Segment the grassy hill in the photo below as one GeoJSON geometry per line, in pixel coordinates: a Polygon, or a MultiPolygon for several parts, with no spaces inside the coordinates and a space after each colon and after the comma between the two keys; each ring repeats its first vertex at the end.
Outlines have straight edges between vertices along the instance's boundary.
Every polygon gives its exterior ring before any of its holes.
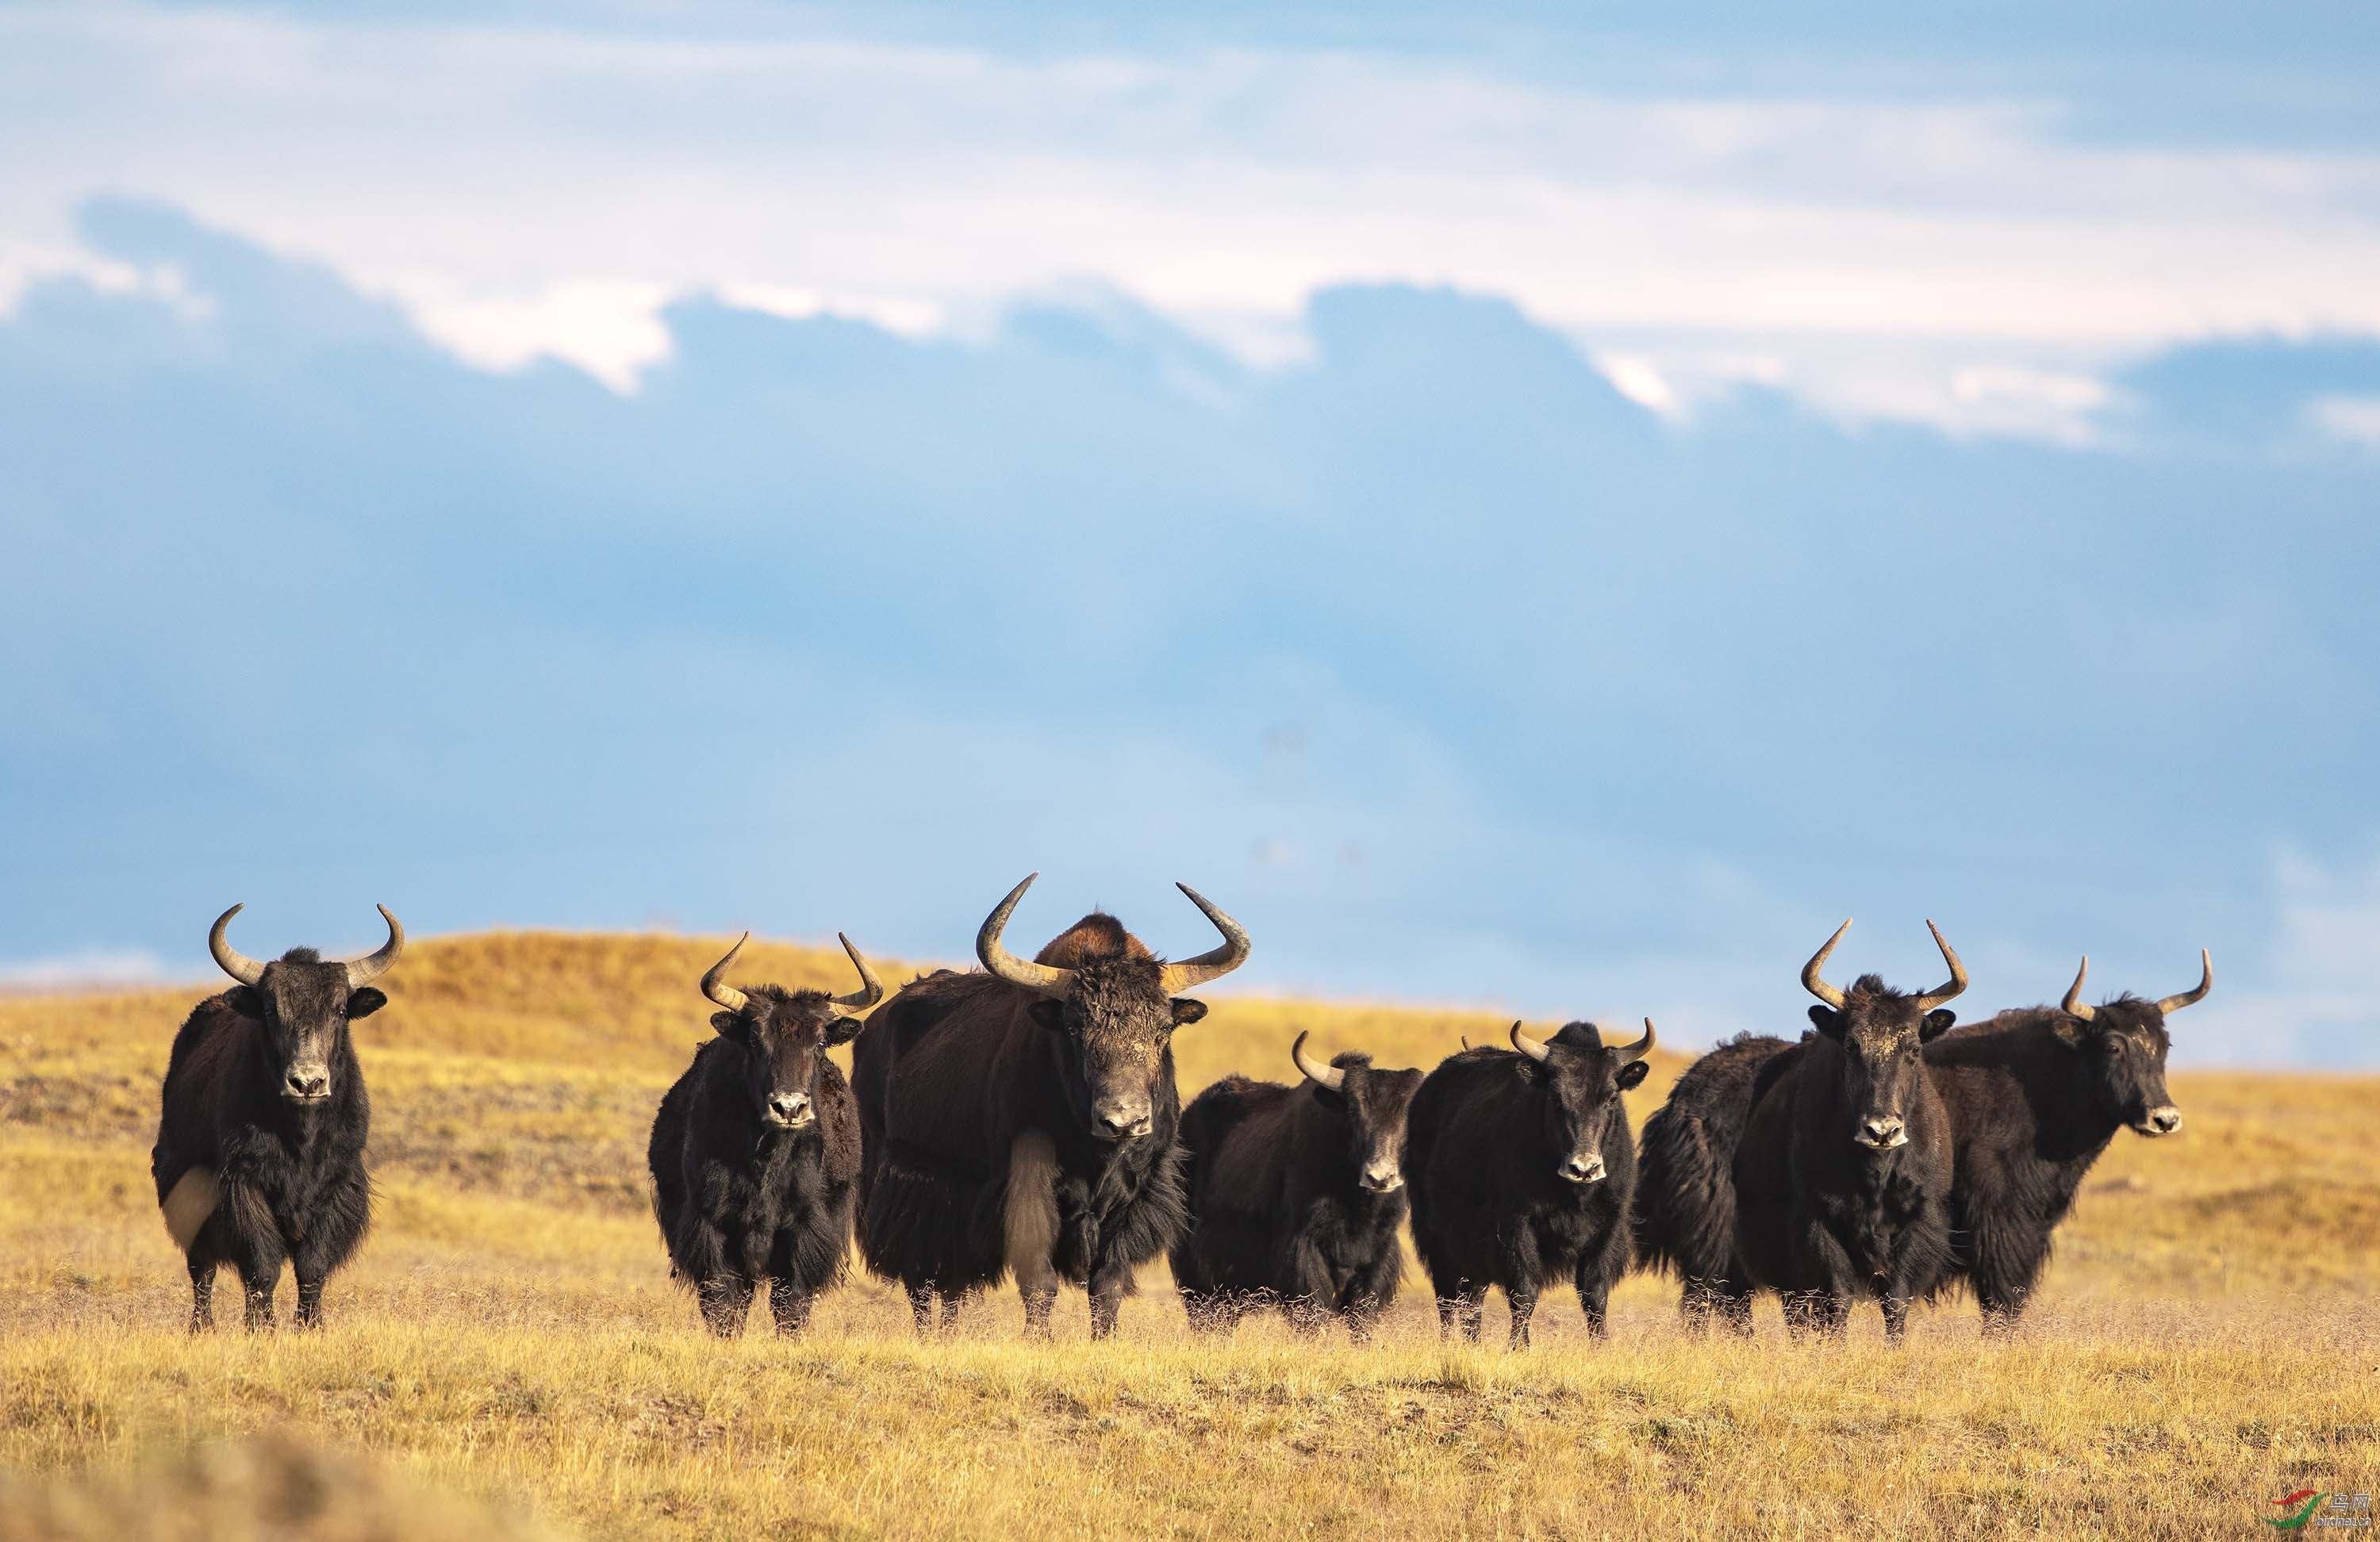
{"type": "MultiPolygon", "coordinates": [[[[348,1474],[358,1495],[443,1491],[597,1536],[1537,1536],[1854,1533],[2240,1535],[2289,1489],[2372,1490],[2380,1475],[2380,1174],[2371,1133],[2380,1080],[2240,1073],[2175,1077],[2187,1133],[2158,1144],[2119,1135],[2063,1233],[2042,1303],[2017,1342],[1985,1344],[1965,1304],[1918,1313],[1908,1350],[1888,1351],[1865,1310],[1848,1347],[1787,1345],[1769,1305],[1755,1344],[1690,1342],[1674,1329],[1674,1288],[1637,1277],[1615,1298],[1613,1340],[1590,1346],[1567,1299],[1548,1297],[1530,1354],[1440,1348],[1425,1286],[1413,1278],[1378,1346],[1305,1345],[1267,1322],[1224,1347],[1189,1342],[1158,1268],[1111,1343],[1090,1346],[1079,1294],[1062,1304],[1056,1344],[1023,1344],[1013,1294],[971,1306],[953,1342],[917,1344],[897,1293],[862,1276],[823,1303],[807,1341],[710,1342],[669,1282],[646,1199],[642,1150],[656,1099],[709,1028],[695,982],[725,939],[510,933],[419,941],[383,984],[393,1004],[356,1029],[373,1093],[377,1228],[360,1261],[332,1281],[324,1335],[187,1340],[185,1275],[158,1220],[146,1168],[166,1048],[198,989],[0,1002],[0,1466],[50,1514],[100,1515],[196,1441],[258,1436],[348,1474]]],[[[1292,1034],[1418,1065],[1504,1028],[1486,1014],[1224,998],[1176,1043],[1184,1093],[1232,1069],[1286,1079],[1292,1034]]],[[[755,941],[741,977],[849,988],[841,953],[755,941]]],[[[1664,1053],[1633,1111],[1654,1109],[1684,1059],[1664,1053]]],[[[1,1506],[0,1542],[30,1535],[30,1503],[1,1506]]],[[[1800,1022],[1789,977],[1779,990],[1779,1029],[1800,1022]]]]}

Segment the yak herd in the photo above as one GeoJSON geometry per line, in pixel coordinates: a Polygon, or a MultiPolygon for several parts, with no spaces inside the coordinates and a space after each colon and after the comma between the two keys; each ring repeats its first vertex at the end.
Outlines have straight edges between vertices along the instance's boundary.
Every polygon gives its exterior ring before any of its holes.
{"type": "MultiPolygon", "coordinates": [[[[1403,1226],[1434,1287],[1441,1333],[1477,1339],[1488,1289],[1504,1293],[1512,1346],[1524,1347],[1539,1294],[1568,1281],[1599,1338],[1611,1289],[1633,1265],[1677,1276],[1686,1327],[1750,1332],[1755,1293],[1779,1297],[1789,1331],[1840,1334],[1854,1301],[1873,1297],[1898,1341],[1911,1303],[1966,1286],[1993,1332],[2018,1321],[2083,1175],[2121,1127],[2159,1137],[2181,1125],[2165,1087],[2168,1014],[2204,997],[2212,974],[2177,996],[2082,1001],[2088,959],[2061,1002],[1953,1026],[1966,970],[1936,929],[1949,980],[1913,995],[1866,974],[1840,989],[1822,976],[1848,920],[1802,969],[1813,1027],[1795,1038],[1743,1035],[1695,1061],[1633,1140],[1623,1098],[1645,1080],[1655,1026],[1626,1044],[1574,1022],[1540,1043],[1512,1027],[1509,1049],[1468,1046],[1427,1073],[1290,1046],[1296,1084],[1229,1076],[1182,1104],[1170,1040],[1208,1011],[1185,993],[1240,966],[1251,945],[1238,923],[1184,885],[1223,941],[1188,962],[1162,962],[1110,915],[1089,914],[1025,961],[1002,939],[1030,876],[993,908],[976,938],[981,971],[936,971],[889,993],[845,937],[861,988],[849,995],[728,981],[744,939],[701,977],[714,1031],[661,1101],[649,1145],[653,1207],[671,1267],[714,1333],[738,1332],[763,1281],[779,1331],[800,1332],[818,1295],[842,1280],[854,1237],[868,1269],[904,1287],[920,1332],[935,1331],[969,1295],[1013,1278],[1031,1332],[1046,1336],[1062,1281],[1087,1292],[1093,1338],[1109,1335],[1142,1266],[1166,1254],[1193,1329],[1225,1333],[1252,1309],[1279,1310],[1305,1332],[1336,1322],[1363,1342],[1399,1290],[1403,1226]],[[826,1051],[853,1043],[848,1080],[826,1051]]],[[[212,1327],[212,1279],[228,1263],[243,1281],[248,1327],[269,1328],[284,1264],[295,1273],[299,1326],[320,1324],[324,1281],[349,1257],[369,1225],[368,1097],[348,1025],[386,1003],[372,983],[398,959],[405,933],[384,906],[388,941],[367,958],[333,963],[302,947],[262,964],[229,946],[233,906],[211,929],[210,951],[237,987],[200,1003],[174,1038],[152,1167],[164,1222],[188,1261],[194,1331],[212,1327]]]]}

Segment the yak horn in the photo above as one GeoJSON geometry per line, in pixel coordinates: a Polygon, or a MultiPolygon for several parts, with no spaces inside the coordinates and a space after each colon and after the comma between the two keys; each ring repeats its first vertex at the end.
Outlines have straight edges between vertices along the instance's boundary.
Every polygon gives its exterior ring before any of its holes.
{"type": "Polygon", "coordinates": [[[388,938],[382,947],[364,958],[348,961],[346,965],[350,990],[359,988],[383,975],[395,962],[404,946],[405,935],[402,926],[384,905],[377,907],[387,928],[388,938]]]}
{"type": "Polygon", "coordinates": [[[1252,946],[1246,932],[1234,920],[1185,884],[1177,883],[1176,887],[1203,912],[1225,940],[1221,945],[1191,960],[1163,965],[1160,972],[1161,987],[1169,997],[1191,990],[1237,969],[1248,956],[1252,946]]]}
{"type": "Polygon", "coordinates": [[[741,1013],[749,1001],[746,994],[724,983],[724,977],[751,934],[747,930],[735,945],[703,975],[700,984],[703,994],[716,1004],[731,1012],[741,1013]]]}
{"type": "Polygon", "coordinates": [[[858,1017],[881,1002],[885,994],[884,988],[863,956],[844,933],[838,933],[838,938],[856,968],[862,981],[862,989],[854,994],[832,998],[831,1002],[838,1017],[858,1017]]]}
{"type": "Polygon", "coordinates": [[[1342,1091],[1345,1071],[1342,1068],[1310,1059],[1305,1052],[1304,1046],[1309,1035],[1310,1030],[1300,1033],[1292,1047],[1293,1061],[1305,1077],[1325,1089],[1336,1092],[1342,1091]]]}
{"type": "Polygon", "coordinates": [[[1648,1016],[1644,1021],[1645,1030],[1642,1038],[1632,1045],[1613,1047],[1620,1065],[1623,1065],[1644,1059],[1651,1052],[1656,1041],[1655,1027],[1648,1016]]]}
{"type": "Polygon", "coordinates": [[[1950,979],[1934,991],[1917,999],[1914,1004],[1920,1012],[1929,1011],[1961,994],[1968,988],[1969,978],[1959,958],[1930,918],[1927,925],[1950,971],[1950,979]]]}
{"type": "Polygon", "coordinates": [[[1515,1049],[1532,1060],[1541,1063],[1548,1060],[1549,1052],[1544,1044],[1524,1038],[1521,1033],[1521,1024],[1516,1021],[1509,1030],[1511,1041],[1515,1049]]]}
{"type": "Polygon", "coordinates": [[[244,904],[236,904],[221,915],[212,927],[209,936],[209,949],[213,959],[225,973],[242,985],[253,987],[260,981],[265,965],[231,947],[226,939],[227,925],[244,907],[244,904]]]}
{"type": "Polygon", "coordinates": [[[2202,980],[2193,990],[2162,999],[2156,1003],[2160,1014],[2168,1014],[2201,1001],[2211,990],[2211,954],[2202,948],[2202,980]]]}
{"type": "Polygon", "coordinates": [[[1011,914],[1038,875],[1037,871],[1017,884],[982,923],[977,941],[977,955],[987,970],[1001,978],[1054,999],[1063,1000],[1072,993],[1073,971],[1016,958],[1004,948],[1001,939],[1011,914]]]}
{"type": "Polygon", "coordinates": [[[1831,1007],[1840,1010],[1844,1005],[1844,996],[1840,990],[1824,981],[1820,972],[1829,955],[1852,922],[1848,917],[1804,966],[1801,977],[1802,982],[1810,993],[1831,1007]]]}
{"type": "Polygon", "coordinates": [[[2093,1021],[2096,1014],[2096,1010],[2080,999],[2087,975],[2088,964],[2087,954],[2082,956],[2078,973],[2061,1002],[2060,1011],[2084,1024],[2093,1021]]]}

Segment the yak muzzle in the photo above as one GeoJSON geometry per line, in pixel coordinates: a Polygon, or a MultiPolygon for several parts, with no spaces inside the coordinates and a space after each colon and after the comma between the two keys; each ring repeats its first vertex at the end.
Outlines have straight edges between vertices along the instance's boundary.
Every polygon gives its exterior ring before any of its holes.
{"type": "Polygon", "coordinates": [[[1153,1126],[1152,1115],[1146,1106],[1102,1103],[1094,1107],[1092,1122],[1094,1133],[1101,1139],[1116,1142],[1136,1138],[1149,1134],[1153,1126]]]}
{"type": "Polygon", "coordinates": [[[1877,1150],[1892,1149],[1907,1144],[1908,1137],[1903,1121],[1896,1117],[1874,1117],[1864,1121],[1853,1137],[1858,1144],[1877,1150]]]}
{"type": "Polygon", "coordinates": [[[1606,1164],[1600,1154],[1593,1154],[1583,1158],[1573,1153],[1560,1165],[1557,1172],[1564,1181],[1576,1184],[1586,1184],[1601,1181],[1606,1175],[1606,1164]]]}
{"type": "Polygon", "coordinates": [[[814,1122],[816,1115],[810,1098],[806,1093],[774,1094],[769,1099],[766,1117],[770,1123],[781,1128],[802,1128],[814,1122]]]}
{"type": "Polygon", "coordinates": [[[1403,1179],[1401,1171],[1394,1165],[1373,1164],[1366,1167],[1360,1175],[1359,1182],[1364,1190],[1374,1193],[1390,1193],[1402,1186],[1403,1179]]]}
{"type": "Polygon", "coordinates": [[[301,1103],[322,1101],[330,1097],[330,1079],[327,1065],[292,1065],[285,1074],[281,1095],[285,1100],[301,1103]]]}
{"type": "Polygon", "coordinates": [[[2182,1116],[2179,1108],[2168,1104],[2151,1109],[2139,1120],[2132,1123],[2131,1128],[2142,1135],[2154,1138],[2179,1132],[2182,1125],[2182,1116]]]}

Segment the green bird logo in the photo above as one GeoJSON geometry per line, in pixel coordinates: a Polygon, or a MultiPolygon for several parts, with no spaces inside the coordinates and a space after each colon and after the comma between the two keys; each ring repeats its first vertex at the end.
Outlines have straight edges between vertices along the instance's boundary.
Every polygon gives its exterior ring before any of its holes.
{"type": "Polygon", "coordinates": [[[2266,1524],[2278,1529],[2294,1531],[2304,1527],[2313,1512],[2327,1495],[2305,1487],[2271,1502],[2277,1508],[2298,1507],[2291,1515],[2282,1518],[2260,1517],[2266,1524]]]}

